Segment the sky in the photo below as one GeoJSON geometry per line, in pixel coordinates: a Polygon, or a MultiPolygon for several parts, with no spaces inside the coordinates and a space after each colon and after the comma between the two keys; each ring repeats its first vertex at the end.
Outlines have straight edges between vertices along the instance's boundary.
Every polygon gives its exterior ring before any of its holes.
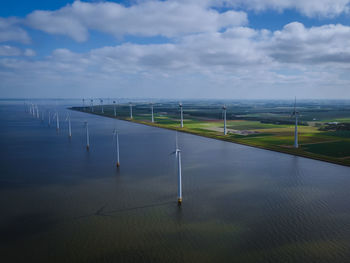
{"type": "Polygon", "coordinates": [[[350,0],[134,0],[126,1],[2,0],[0,11],[0,98],[84,98],[92,97],[133,98],[159,98],[184,99],[189,98],[222,99],[291,99],[296,96],[302,99],[350,99],[350,0]]]}

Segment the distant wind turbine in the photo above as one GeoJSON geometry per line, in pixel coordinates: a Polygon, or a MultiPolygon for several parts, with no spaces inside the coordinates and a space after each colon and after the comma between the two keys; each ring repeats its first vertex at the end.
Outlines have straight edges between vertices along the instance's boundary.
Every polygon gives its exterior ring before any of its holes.
{"type": "Polygon", "coordinates": [[[180,109],[181,121],[181,128],[183,128],[184,127],[183,122],[183,106],[181,102],[179,104],[180,109]]]}
{"type": "Polygon", "coordinates": [[[298,122],[299,112],[296,111],[296,99],[295,97],[294,110],[291,115],[295,117],[295,123],[294,140],[294,148],[298,148],[299,147],[298,142],[298,122]]]}
{"type": "Polygon", "coordinates": [[[116,158],[117,156],[116,166],[119,167],[120,165],[119,150],[119,135],[117,130],[115,129],[114,128],[113,135],[113,139],[115,140],[116,146],[116,156],[117,154],[116,158]]]}
{"type": "Polygon", "coordinates": [[[227,135],[226,118],[226,112],[227,108],[226,110],[226,105],[223,106],[224,121],[224,135],[227,135]]]}
{"type": "Polygon", "coordinates": [[[56,117],[56,130],[58,131],[60,127],[59,118],[58,112],[57,111],[55,115],[56,117]]]}
{"type": "Polygon", "coordinates": [[[49,110],[48,115],[48,125],[50,128],[51,124],[51,113],[49,110]]]}
{"type": "Polygon", "coordinates": [[[114,117],[116,117],[116,102],[117,101],[113,100],[114,110],[114,117]]]}
{"type": "Polygon", "coordinates": [[[39,110],[37,104],[36,107],[36,116],[39,120],[40,117],[39,116],[39,110]]]}
{"type": "Polygon", "coordinates": [[[132,108],[133,106],[131,102],[129,102],[130,110],[130,119],[133,119],[133,113],[132,108]]]}
{"type": "Polygon", "coordinates": [[[86,148],[88,152],[90,147],[89,134],[88,123],[89,122],[85,121],[86,133],[86,148]]]}
{"type": "Polygon", "coordinates": [[[178,147],[177,136],[177,132],[176,135],[176,144],[175,151],[171,154],[175,154],[177,160],[177,164],[178,182],[178,189],[177,196],[178,206],[181,206],[182,202],[182,175],[181,158],[181,151],[178,147]]]}
{"type": "Polygon", "coordinates": [[[91,99],[90,102],[91,108],[91,112],[94,112],[93,103],[93,99],[91,99]]]}
{"type": "Polygon", "coordinates": [[[66,121],[68,121],[68,135],[70,139],[72,136],[71,125],[71,121],[70,116],[68,113],[67,116],[66,121]]]}
{"type": "Polygon", "coordinates": [[[103,104],[103,99],[100,99],[101,108],[101,112],[103,115],[104,111],[103,104]]]}
{"type": "Polygon", "coordinates": [[[151,109],[152,119],[151,120],[153,124],[154,122],[154,105],[155,104],[151,103],[151,109]]]}

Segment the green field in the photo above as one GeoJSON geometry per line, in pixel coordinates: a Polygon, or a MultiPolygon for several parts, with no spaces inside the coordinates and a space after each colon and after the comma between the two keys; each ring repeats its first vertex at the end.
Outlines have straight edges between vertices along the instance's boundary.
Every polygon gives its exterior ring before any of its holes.
{"type": "MultiPolygon", "coordinates": [[[[184,105],[184,128],[180,127],[179,111],[177,103],[159,103],[154,106],[154,115],[155,123],[151,122],[150,105],[141,103],[133,106],[133,119],[130,119],[130,110],[127,104],[117,106],[117,118],[120,119],[158,127],[176,130],[213,138],[252,146],[336,163],[350,166],[350,130],[327,130],[322,127],[327,127],[328,122],[350,123],[350,104],[324,103],[320,106],[313,102],[303,103],[299,110],[300,114],[298,133],[300,147],[297,149],[293,148],[294,136],[294,122],[289,113],[294,109],[286,103],[261,103],[257,106],[251,103],[233,103],[227,106],[227,123],[228,135],[223,135],[224,122],[220,104],[191,102],[184,105]]],[[[105,105],[103,115],[100,106],[95,106],[93,114],[114,117],[113,105],[105,105]]],[[[72,109],[92,113],[90,107],[76,107],[72,109]]]]}

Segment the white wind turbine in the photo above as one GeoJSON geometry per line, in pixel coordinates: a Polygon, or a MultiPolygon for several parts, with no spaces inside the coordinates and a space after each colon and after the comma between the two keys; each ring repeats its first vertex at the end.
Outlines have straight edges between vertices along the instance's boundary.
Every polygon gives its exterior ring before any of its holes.
{"type": "Polygon", "coordinates": [[[59,117],[58,112],[56,112],[54,117],[56,117],[56,130],[59,131],[60,125],[59,121],[59,117]]]}
{"type": "Polygon", "coordinates": [[[66,121],[68,121],[68,135],[70,139],[72,137],[71,122],[70,116],[71,115],[67,114],[66,121]]]}
{"type": "Polygon", "coordinates": [[[151,103],[151,109],[152,119],[151,120],[153,124],[154,122],[154,105],[155,104],[151,103]]]}
{"type": "Polygon", "coordinates": [[[294,140],[294,148],[298,148],[299,147],[298,142],[298,122],[299,112],[296,111],[296,99],[295,97],[294,111],[292,112],[292,116],[296,117],[295,118],[295,123],[294,140]]]}
{"type": "Polygon", "coordinates": [[[103,99],[100,99],[101,108],[101,112],[103,115],[104,111],[103,104],[103,99]]]}
{"type": "Polygon", "coordinates": [[[115,140],[116,146],[116,166],[119,167],[120,165],[119,149],[119,135],[117,130],[115,129],[114,128],[113,135],[113,140],[115,140]]]}
{"type": "Polygon", "coordinates": [[[183,122],[183,106],[181,102],[179,104],[180,109],[181,121],[181,128],[183,128],[184,127],[183,122]]]}
{"type": "Polygon", "coordinates": [[[50,128],[51,124],[51,113],[49,110],[48,115],[48,125],[50,128]]]}
{"type": "Polygon", "coordinates": [[[133,119],[133,111],[131,110],[133,110],[132,106],[133,108],[133,104],[130,102],[129,101],[130,113],[130,119],[133,119]]]}
{"type": "Polygon", "coordinates": [[[113,100],[114,110],[114,117],[116,117],[116,102],[117,101],[113,100]]]}
{"type": "Polygon", "coordinates": [[[91,99],[90,102],[91,108],[91,112],[94,112],[93,103],[93,99],[91,99]]]}
{"type": "Polygon", "coordinates": [[[86,121],[85,120],[86,134],[86,148],[88,152],[90,148],[89,131],[88,126],[88,122],[86,121]]]}
{"type": "Polygon", "coordinates": [[[226,113],[227,109],[225,104],[223,107],[224,122],[224,135],[227,135],[227,131],[226,120],[226,113]]]}
{"type": "Polygon", "coordinates": [[[39,110],[37,104],[36,107],[36,116],[39,120],[40,117],[39,116],[39,110]]]}
{"type": "Polygon", "coordinates": [[[171,154],[175,154],[177,161],[177,165],[178,183],[178,187],[177,196],[178,206],[181,206],[182,202],[182,175],[181,158],[181,150],[178,148],[177,133],[176,131],[176,148],[174,152],[171,154]]]}

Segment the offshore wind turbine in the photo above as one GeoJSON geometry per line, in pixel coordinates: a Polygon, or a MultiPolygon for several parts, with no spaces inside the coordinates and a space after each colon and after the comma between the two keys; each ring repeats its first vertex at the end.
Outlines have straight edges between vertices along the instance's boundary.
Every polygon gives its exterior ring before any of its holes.
{"type": "Polygon", "coordinates": [[[114,110],[114,117],[116,117],[116,102],[117,101],[113,100],[114,110]]]}
{"type": "Polygon", "coordinates": [[[183,128],[184,127],[183,122],[183,106],[181,102],[179,104],[180,109],[181,121],[181,128],[183,128]]]}
{"type": "Polygon", "coordinates": [[[39,110],[37,104],[36,107],[36,116],[39,120],[40,117],[39,116],[39,110]]]}
{"type": "Polygon", "coordinates": [[[117,154],[116,158],[117,156],[116,166],[119,167],[120,165],[119,149],[119,135],[117,130],[115,129],[114,128],[113,135],[113,139],[115,140],[116,144],[116,156],[117,154]]]}
{"type": "Polygon", "coordinates": [[[90,102],[91,108],[91,112],[94,112],[93,103],[93,99],[91,99],[90,102]]]}
{"type": "Polygon", "coordinates": [[[133,119],[133,115],[132,106],[133,106],[131,102],[129,102],[130,112],[130,119],[133,119]]]}
{"type": "Polygon", "coordinates": [[[178,148],[177,133],[176,131],[176,144],[175,151],[171,154],[175,154],[175,156],[177,160],[177,165],[178,185],[177,198],[178,206],[181,206],[182,202],[182,175],[181,158],[181,150],[178,148]]]}
{"type": "Polygon", "coordinates": [[[155,104],[151,103],[151,109],[152,119],[151,120],[153,124],[154,122],[154,105],[155,104]]]}
{"type": "Polygon", "coordinates": [[[56,115],[56,130],[59,131],[60,125],[59,120],[59,116],[57,111],[55,115],[56,115]]]}
{"type": "Polygon", "coordinates": [[[89,151],[90,145],[89,134],[88,123],[89,122],[85,121],[86,133],[86,147],[87,151],[89,151]]]}
{"type": "Polygon", "coordinates": [[[104,113],[103,104],[103,99],[100,99],[101,109],[101,113],[103,114],[104,113]]]}
{"type": "Polygon", "coordinates": [[[223,106],[224,121],[224,135],[227,135],[227,131],[226,120],[226,114],[227,108],[226,110],[226,105],[223,106]]]}
{"type": "Polygon", "coordinates": [[[299,112],[296,111],[296,99],[295,97],[294,110],[291,115],[295,117],[295,123],[294,140],[294,148],[298,148],[299,147],[298,142],[298,122],[299,112]]]}
{"type": "Polygon", "coordinates": [[[71,121],[70,116],[68,113],[67,116],[66,121],[68,121],[68,135],[70,139],[72,136],[71,125],[71,121]]]}

